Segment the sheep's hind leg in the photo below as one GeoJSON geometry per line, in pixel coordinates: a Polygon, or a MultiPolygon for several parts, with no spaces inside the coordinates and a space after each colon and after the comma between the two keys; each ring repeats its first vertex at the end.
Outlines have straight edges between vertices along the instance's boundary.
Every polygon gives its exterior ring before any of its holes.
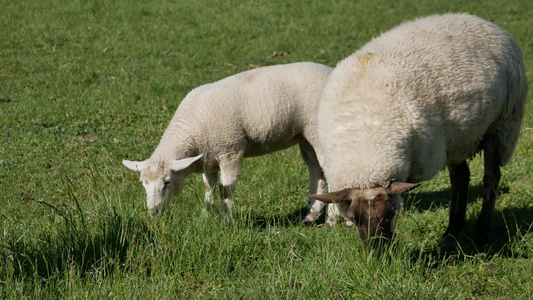
{"type": "Polygon", "coordinates": [[[449,224],[443,238],[445,238],[449,235],[456,237],[457,235],[464,225],[468,195],[468,189],[470,177],[470,173],[468,165],[466,161],[461,162],[461,163],[453,165],[448,165],[451,184],[451,193],[452,195],[450,207],[449,224]]]}
{"type": "Polygon", "coordinates": [[[488,232],[498,192],[498,187],[501,175],[500,170],[500,158],[498,152],[498,143],[495,137],[489,135],[484,137],[484,167],[483,190],[483,202],[482,209],[477,221],[476,228],[477,240],[481,243],[486,243],[488,239],[488,232]]]}
{"type": "Polygon", "coordinates": [[[218,173],[216,172],[214,173],[205,173],[203,174],[203,178],[205,189],[205,198],[204,198],[208,212],[213,210],[215,206],[216,194],[216,188],[218,184],[218,173]]]}
{"type": "MultiPolygon", "coordinates": [[[[306,141],[299,144],[302,157],[308,168],[309,172],[309,194],[322,194],[325,189],[326,183],[323,171],[319,163],[315,152],[311,145],[306,141]]],[[[304,224],[308,224],[313,222],[317,219],[325,205],[324,203],[320,201],[310,197],[308,198],[307,213],[303,221],[304,224]]]]}

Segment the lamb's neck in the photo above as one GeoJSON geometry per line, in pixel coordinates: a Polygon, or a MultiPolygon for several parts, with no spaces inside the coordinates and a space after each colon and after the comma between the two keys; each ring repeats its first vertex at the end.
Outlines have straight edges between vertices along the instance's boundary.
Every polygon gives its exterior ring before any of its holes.
{"type": "Polygon", "coordinates": [[[197,148],[195,145],[194,136],[187,127],[180,124],[176,124],[173,126],[170,125],[165,131],[157,147],[151,157],[170,161],[171,160],[180,159],[197,155],[197,148]]]}

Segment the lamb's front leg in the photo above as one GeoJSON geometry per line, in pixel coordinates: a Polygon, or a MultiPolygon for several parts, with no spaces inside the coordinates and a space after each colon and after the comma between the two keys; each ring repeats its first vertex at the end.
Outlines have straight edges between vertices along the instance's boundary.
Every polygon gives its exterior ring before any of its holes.
{"type": "Polygon", "coordinates": [[[206,206],[208,211],[212,211],[214,209],[215,205],[216,194],[216,190],[218,183],[218,172],[214,172],[216,173],[205,173],[203,174],[203,178],[205,189],[205,199],[206,206]]]}
{"type": "Polygon", "coordinates": [[[222,189],[223,197],[221,205],[222,210],[226,212],[227,217],[229,220],[232,218],[233,206],[233,198],[236,185],[242,169],[242,155],[237,157],[233,156],[233,160],[222,160],[220,163],[220,169],[222,189]]]}

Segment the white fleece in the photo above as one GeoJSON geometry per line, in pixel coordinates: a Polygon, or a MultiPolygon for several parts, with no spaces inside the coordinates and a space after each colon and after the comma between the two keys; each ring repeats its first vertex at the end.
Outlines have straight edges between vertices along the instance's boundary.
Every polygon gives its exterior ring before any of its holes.
{"type": "Polygon", "coordinates": [[[195,88],[183,99],[154,152],[149,159],[143,162],[123,162],[128,168],[140,171],[148,196],[149,209],[160,213],[164,208],[163,197],[169,198],[177,193],[183,184],[183,180],[168,189],[174,192],[165,195],[163,179],[166,178],[167,183],[174,182],[173,176],[185,177],[193,172],[204,173],[204,181],[206,185],[206,202],[212,202],[214,198],[214,186],[217,181],[217,173],[220,169],[220,177],[224,190],[226,206],[230,208],[232,204],[232,194],[241,171],[243,157],[262,155],[299,144],[311,174],[310,193],[321,193],[325,186],[323,175],[319,162],[321,158],[316,125],[318,103],[324,84],[332,69],[324,65],[307,62],[258,68],[237,74],[218,81],[195,88]],[[193,163],[187,162],[185,169],[174,168],[171,172],[173,162],[194,157],[193,163]]]}
{"type": "Polygon", "coordinates": [[[320,102],[318,119],[320,144],[324,155],[322,164],[331,192],[347,188],[387,187],[391,182],[421,181],[430,179],[448,164],[454,164],[470,158],[479,151],[483,137],[487,132],[497,133],[501,165],[505,165],[510,159],[518,138],[527,90],[527,81],[520,49],[508,33],[495,25],[474,16],[465,14],[446,14],[431,16],[404,23],[374,39],[353,54],[338,63],[327,82],[320,102]]]}

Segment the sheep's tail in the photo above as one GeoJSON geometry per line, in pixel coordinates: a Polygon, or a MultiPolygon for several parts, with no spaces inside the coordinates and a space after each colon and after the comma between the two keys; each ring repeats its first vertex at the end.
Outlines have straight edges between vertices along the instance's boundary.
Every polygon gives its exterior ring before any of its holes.
{"type": "Polygon", "coordinates": [[[513,58],[507,67],[507,101],[499,123],[496,130],[499,142],[500,164],[503,166],[509,162],[511,158],[519,137],[521,128],[528,88],[525,67],[522,59],[522,55],[517,45],[515,44],[517,53],[511,56],[513,58]]]}

